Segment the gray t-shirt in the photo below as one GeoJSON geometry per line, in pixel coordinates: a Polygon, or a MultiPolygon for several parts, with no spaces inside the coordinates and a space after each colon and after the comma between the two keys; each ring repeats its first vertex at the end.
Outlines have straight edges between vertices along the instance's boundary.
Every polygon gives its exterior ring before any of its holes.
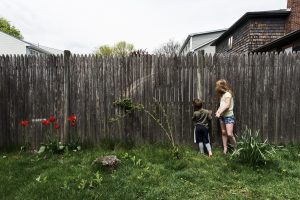
{"type": "Polygon", "coordinates": [[[201,110],[194,111],[193,117],[192,119],[194,123],[194,125],[200,124],[201,125],[206,126],[204,127],[208,128],[208,124],[210,119],[211,119],[211,116],[210,111],[209,111],[205,109],[199,109],[201,110]]]}

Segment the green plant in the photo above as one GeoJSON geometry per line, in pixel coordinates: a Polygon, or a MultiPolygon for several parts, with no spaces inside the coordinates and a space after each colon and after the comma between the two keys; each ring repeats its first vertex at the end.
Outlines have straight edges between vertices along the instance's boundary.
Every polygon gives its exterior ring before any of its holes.
{"type": "Polygon", "coordinates": [[[127,152],[121,157],[124,159],[130,160],[134,166],[136,166],[141,167],[142,165],[142,159],[138,158],[134,155],[133,156],[129,155],[127,152]]]}
{"type": "Polygon", "coordinates": [[[261,136],[259,131],[255,131],[255,133],[253,133],[251,129],[246,128],[246,129],[243,133],[238,143],[239,149],[233,152],[231,156],[231,158],[239,161],[243,163],[253,165],[251,166],[256,166],[264,164],[265,165],[269,161],[271,161],[274,156],[276,152],[274,147],[270,144],[266,140],[262,141],[261,136]]]}
{"type": "Polygon", "coordinates": [[[157,112],[149,110],[148,110],[141,104],[134,104],[131,99],[127,98],[119,100],[118,100],[112,103],[115,105],[125,110],[125,114],[123,115],[118,115],[114,118],[109,119],[112,122],[117,121],[125,117],[130,113],[136,110],[138,111],[142,111],[152,119],[160,127],[172,146],[172,151],[174,156],[178,159],[180,158],[180,154],[179,149],[177,144],[175,144],[173,129],[172,124],[168,115],[165,108],[160,104],[156,98],[152,98],[154,99],[154,103],[156,107],[157,112]],[[162,114],[162,118],[159,117],[161,112],[162,114]]]}
{"type": "Polygon", "coordinates": [[[113,105],[120,107],[121,109],[125,111],[125,114],[117,114],[116,116],[109,119],[109,122],[114,122],[119,121],[119,120],[124,118],[135,110],[140,111],[142,111],[144,108],[145,107],[141,104],[134,104],[131,99],[127,98],[123,99],[121,99],[113,102],[113,105]]]}
{"type": "MultiPolygon", "coordinates": [[[[80,138],[79,137],[75,138],[74,136],[70,138],[70,142],[68,143],[62,143],[60,140],[59,136],[59,132],[60,126],[55,116],[52,116],[48,119],[44,119],[41,121],[43,125],[44,129],[46,133],[46,138],[47,142],[46,143],[42,143],[38,151],[38,154],[48,153],[55,154],[62,154],[66,151],[70,150],[75,152],[81,150],[81,147],[79,143],[80,142],[80,138]]],[[[72,128],[76,127],[77,118],[76,115],[72,114],[68,117],[68,121],[69,121],[72,128]]]]}
{"type": "Polygon", "coordinates": [[[22,131],[21,136],[22,134],[24,144],[22,145],[20,149],[20,153],[23,152],[25,152],[30,149],[31,145],[28,138],[28,131],[27,126],[29,125],[29,121],[27,120],[22,120],[20,123],[22,131]]]}
{"type": "Polygon", "coordinates": [[[81,179],[78,185],[78,189],[82,190],[85,189],[94,189],[96,187],[100,186],[103,180],[102,176],[100,174],[98,170],[94,175],[94,178],[88,179],[81,179]]]}
{"type": "Polygon", "coordinates": [[[44,153],[61,154],[65,151],[66,145],[62,144],[62,142],[60,142],[56,139],[54,139],[50,137],[48,137],[48,142],[44,144],[41,145],[38,152],[40,154],[44,153]]]}
{"type": "Polygon", "coordinates": [[[172,146],[172,152],[175,158],[176,157],[178,159],[180,158],[180,154],[178,146],[175,142],[174,137],[174,132],[173,128],[172,123],[165,108],[159,103],[157,99],[154,98],[154,102],[157,108],[158,112],[154,112],[149,110],[144,109],[144,111],[149,117],[153,119],[156,124],[160,126],[160,127],[172,146]],[[162,118],[159,117],[159,112],[163,113],[162,114],[162,118]]]}
{"type": "Polygon", "coordinates": [[[78,151],[80,151],[81,150],[80,139],[78,136],[76,139],[71,139],[71,140],[66,146],[67,149],[75,152],[78,151]]]}

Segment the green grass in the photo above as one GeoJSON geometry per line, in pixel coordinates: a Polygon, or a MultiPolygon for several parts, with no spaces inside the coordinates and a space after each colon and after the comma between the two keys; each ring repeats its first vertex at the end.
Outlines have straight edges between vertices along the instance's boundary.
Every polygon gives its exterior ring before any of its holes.
{"type": "Polygon", "coordinates": [[[180,149],[183,155],[182,159],[178,160],[172,158],[171,154],[165,146],[149,145],[150,146],[135,147],[129,150],[122,149],[116,150],[88,149],[63,155],[55,155],[45,158],[30,154],[6,153],[0,153],[0,198],[5,200],[16,199],[121,199],[243,199],[300,199],[300,146],[291,146],[279,151],[274,162],[262,168],[252,168],[230,160],[230,156],[223,156],[220,149],[214,149],[214,156],[210,158],[199,154],[193,149],[186,147],[180,149]],[[117,155],[122,162],[119,168],[113,171],[97,167],[91,164],[95,157],[112,154],[117,155]]]}

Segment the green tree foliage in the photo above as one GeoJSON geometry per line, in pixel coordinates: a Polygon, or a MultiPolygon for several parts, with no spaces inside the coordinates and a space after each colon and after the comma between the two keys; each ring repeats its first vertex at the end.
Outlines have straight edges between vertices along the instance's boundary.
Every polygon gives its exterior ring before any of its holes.
{"type": "Polygon", "coordinates": [[[116,43],[113,48],[114,55],[122,56],[126,56],[130,54],[134,49],[134,45],[126,42],[125,41],[121,41],[117,43],[116,43]]]}
{"type": "Polygon", "coordinates": [[[126,42],[125,41],[121,41],[115,44],[115,45],[111,47],[108,45],[103,45],[98,48],[95,53],[98,55],[109,56],[115,55],[116,56],[126,56],[130,55],[130,53],[134,51],[134,45],[126,42]]]}
{"type": "Polygon", "coordinates": [[[110,56],[113,55],[113,49],[108,45],[103,45],[101,46],[97,49],[95,53],[98,55],[106,56],[110,56]]]}
{"type": "Polygon", "coordinates": [[[23,39],[23,37],[20,31],[13,26],[11,25],[9,21],[2,17],[0,19],[0,31],[1,31],[10,35],[19,39],[23,39]]]}

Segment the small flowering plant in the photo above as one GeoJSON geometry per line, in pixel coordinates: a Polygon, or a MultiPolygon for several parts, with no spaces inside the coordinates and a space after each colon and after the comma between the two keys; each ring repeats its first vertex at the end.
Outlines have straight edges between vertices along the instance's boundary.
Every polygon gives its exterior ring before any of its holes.
{"type": "Polygon", "coordinates": [[[68,117],[68,121],[70,122],[72,127],[75,127],[76,126],[76,122],[77,118],[76,115],[72,114],[72,115],[68,117]]]}
{"type": "MultiPolygon", "coordinates": [[[[49,119],[45,119],[41,121],[42,125],[46,128],[47,128],[47,143],[42,145],[39,150],[38,153],[49,152],[55,154],[60,154],[64,152],[66,150],[70,150],[77,151],[81,149],[79,145],[79,138],[76,142],[72,141],[71,142],[67,144],[63,144],[59,139],[59,131],[61,126],[60,125],[56,117],[54,116],[50,116],[49,119]]],[[[71,114],[68,118],[71,127],[75,127],[76,126],[77,118],[75,114],[71,114]]]]}
{"type": "MultiPolygon", "coordinates": [[[[57,119],[55,115],[53,115],[48,118],[40,120],[40,122],[44,131],[45,129],[46,134],[47,142],[41,145],[39,150],[38,153],[49,152],[55,154],[63,153],[66,149],[69,150],[78,151],[82,149],[79,145],[79,138],[76,139],[78,140],[71,140],[71,142],[67,144],[62,144],[64,143],[60,142],[59,135],[61,126],[58,119],[57,119]]],[[[31,123],[27,120],[23,120],[19,123],[22,128],[22,132],[23,140],[25,144],[21,147],[21,151],[25,151],[29,149],[30,145],[28,137],[28,127],[31,123]]],[[[71,127],[76,127],[77,123],[77,117],[75,114],[71,114],[68,118],[71,127]]]]}
{"type": "MultiPolygon", "coordinates": [[[[80,138],[75,136],[75,134],[71,134],[70,141],[68,145],[69,150],[76,151],[77,151],[81,150],[81,146],[79,144],[80,138]]],[[[70,126],[74,128],[77,126],[77,117],[76,115],[72,113],[68,118],[69,123],[70,121],[70,126]]]]}
{"type": "Polygon", "coordinates": [[[21,126],[26,127],[29,125],[29,121],[27,120],[22,120],[20,123],[21,126]]]}
{"type": "Polygon", "coordinates": [[[21,148],[20,152],[22,152],[27,151],[30,147],[31,146],[29,141],[28,140],[28,132],[27,128],[28,129],[27,127],[29,126],[29,121],[27,120],[22,120],[20,123],[22,130],[22,134],[24,145],[21,146],[21,148]]]}
{"type": "Polygon", "coordinates": [[[39,150],[38,153],[42,153],[47,150],[48,151],[55,154],[57,153],[61,153],[63,152],[65,147],[59,140],[59,133],[60,125],[57,119],[54,115],[52,115],[47,119],[43,119],[41,122],[43,126],[43,127],[47,129],[46,134],[47,139],[47,143],[42,145],[39,150]]]}

